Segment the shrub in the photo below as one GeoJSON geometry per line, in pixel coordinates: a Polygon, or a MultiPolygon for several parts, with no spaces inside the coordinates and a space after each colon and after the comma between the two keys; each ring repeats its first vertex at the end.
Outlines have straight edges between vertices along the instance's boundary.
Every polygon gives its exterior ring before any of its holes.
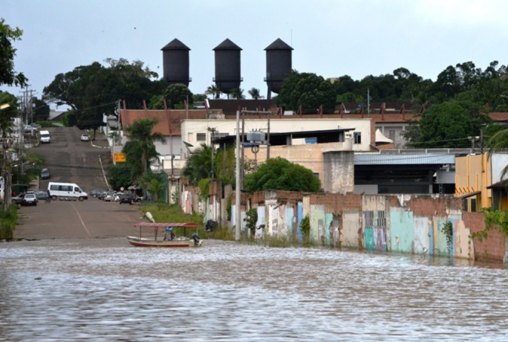
{"type": "Polygon", "coordinates": [[[17,205],[11,205],[7,211],[0,211],[0,239],[11,240],[13,239],[13,235],[17,221],[17,205]]]}

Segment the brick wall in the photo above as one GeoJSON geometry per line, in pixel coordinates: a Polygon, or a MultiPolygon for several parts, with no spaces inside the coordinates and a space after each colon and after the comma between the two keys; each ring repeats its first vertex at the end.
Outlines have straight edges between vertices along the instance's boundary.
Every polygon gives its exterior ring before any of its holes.
{"type": "MultiPolygon", "coordinates": [[[[491,228],[488,233],[488,237],[483,241],[475,237],[473,241],[475,260],[493,262],[502,262],[505,254],[505,237],[499,228],[491,228]]],[[[482,213],[463,212],[463,218],[465,225],[469,227],[472,233],[481,231],[485,229],[484,216],[482,213]]]]}

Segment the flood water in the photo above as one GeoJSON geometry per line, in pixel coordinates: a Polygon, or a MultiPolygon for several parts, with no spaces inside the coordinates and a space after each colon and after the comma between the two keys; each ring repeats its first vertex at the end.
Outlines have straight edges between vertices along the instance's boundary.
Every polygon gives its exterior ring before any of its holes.
{"type": "Polygon", "coordinates": [[[502,267],[471,266],[464,262],[453,265],[447,260],[430,260],[424,257],[385,255],[323,249],[291,248],[273,248],[219,241],[205,241],[203,248],[175,249],[150,249],[130,247],[123,238],[87,240],[49,240],[0,243],[0,341],[238,341],[292,341],[391,340],[395,341],[448,340],[508,340],[508,270],[502,267]]]}

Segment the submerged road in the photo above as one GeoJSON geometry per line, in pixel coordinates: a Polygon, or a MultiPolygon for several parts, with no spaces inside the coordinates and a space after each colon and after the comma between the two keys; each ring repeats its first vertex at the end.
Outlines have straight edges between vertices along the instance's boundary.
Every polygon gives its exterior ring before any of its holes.
{"type": "MultiPolygon", "coordinates": [[[[91,198],[84,201],[59,201],[41,202],[35,207],[21,207],[19,212],[20,218],[19,223],[14,233],[14,239],[102,238],[107,237],[122,237],[132,232],[134,223],[142,219],[137,205],[120,204],[115,202],[110,203],[91,198]]],[[[94,144],[80,141],[81,131],[74,127],[50,128],[51,138],[51,144],[42,144],[33,148],[31,152],[38,154],[44,159],[44,167],[49,168],[51,176],[50,180],[40,180],[39,189],[46,190],[49,181],[71,182],[80,185],[86,193],[96,188],[108,189],[103,172],[103,167],[107,168],[111,163],[110,151],[97,145],[106,145],[103,137],[94,144]]]]}

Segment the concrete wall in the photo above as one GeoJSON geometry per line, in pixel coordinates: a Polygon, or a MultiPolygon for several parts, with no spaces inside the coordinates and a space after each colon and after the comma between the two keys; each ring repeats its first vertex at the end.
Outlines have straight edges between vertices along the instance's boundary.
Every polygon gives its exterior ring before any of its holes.
{"type": "Polygon", "coordinates": [[[325,192],[334,193],[339,193],[343,194],[354,191],[354,156],[353,152],[343,151],[328,151],[323,153],[323,172],[322,187],[325,192]]]}

